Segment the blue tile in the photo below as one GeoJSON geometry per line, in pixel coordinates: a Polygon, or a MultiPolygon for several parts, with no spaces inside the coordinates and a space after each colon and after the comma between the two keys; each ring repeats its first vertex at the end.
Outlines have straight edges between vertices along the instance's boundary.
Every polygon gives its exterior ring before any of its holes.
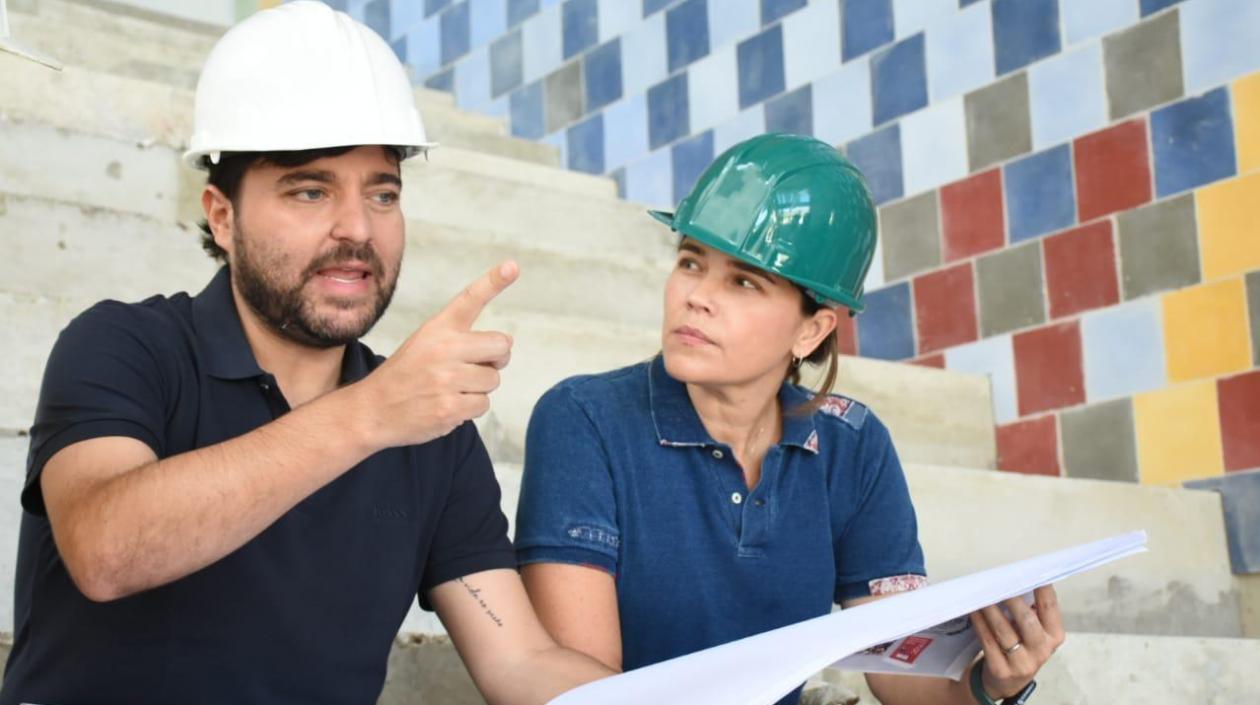
{"type": "Polygon", "coordinates": [[[1260,573],[1260,471],[1230,472],[1224,476],[1192,481],[1184,484],[1188,488],[1217,491],[1221,495],[1225,527],[1229,550],[1232,572],[1239,575],[1252,575],[1260,573]]]}
{"type": "Polygon", "coordinates": [[[923,32],[902,41],[871,57],[871,72],[874,124],[878,125],[919,109],[927,105],[928,97],[925,62],[925,46],[923,32]]]}
{"type": "Polygon", "coordinates": [[[737,60],[739,87],[739,103],[741,110],[782,92],[785,87],[784,60],[782,25],[778,24],[742,42],[737,45],[737,60]]]}
{"type": "Polygon", "coordinates": [[[879,204],[901,197],[904,193],[900,128],[899,124],[894,124],[848,143],[845,153],[864,175],[870,188],[875,202],[879,204]]]}
{"type": "Polygon", "coordinates": [[[1068,145],[1062,145],[1008,164],[1004,169],[1004,179],[1011,244],[1066,228],[1075,222],[1075,199],[1072,176],[1071,153],[1068,145]]]}
{"type": "MultiPolygon", "coordinates": [[[[642,14],[645,18],[669,5],[669,4],[675,0],[643,0],[643,9],[642,14]]],[[[624,0],[630,2],[631,0],[624,0]]]]}
{"type": "Polygon", "coordinates": [[[672,193],[672,181],[671,150],[662,149],[651,153],[643,159],[626,165],[626,198],[631,201],[649,206],[672,209],[677,205],[672,193]]]}
{"type": "Polygon", "coordinates": [[[408,44],[406,36],[404,36],[390,43],[390,46],[401,63],[407,63],[408,53],[408,44]]]}
{"type": "Polygon", "coordinates": [[[604,127],[602,114],[598,113],[593,116],[568,128],[566,133],[568,169],[594,174],[602,174],[604,170],[604,127]]]}
{"type": "Polygon", "coordinates": [[[1178,3],[1183,0],[1140,0],[1140,12],[1143,17],[1154,13],[1178,3]]]}
{"type": "Polygon", "coordinates": [[[914,356],[915,348],[911,315],[909,282],[902,283],[867,293],[865,297],[866,310],[857,318],[858,350],[861,356],[889,360],[903,360],[914,356]]]}
{"type": "Polygon", "coordinates": [[[996,72],[999,76],[1021,68],[1039,59],[1059,52],[1061,47],[1059,24],[1058,0],[993,0],[991,6],[995,47],[996,72]]]}
{"type": "Polygon", "coordinates": [[[605,128],[605,168],[617,168],[635,161],[645,156],[649,152],[648,133],[647,98],[645,93],[637,93],[611,105],[603,111],[605,128]]]}
{"type": "Polygon", "coordinates": [[[673,201],[678,202],[689,193],[703,171],[714,160],[714,142],[712,129],[676,144],[671,148],[673,185],[673,201]]]}
{"type": "Polygon", "coordinates": [[[390,37],[391,14],[389,0],[373,0],[364,6],[364,23],[379,35],[388,41],[390,37]]]}
{"type": "Polygon", "coordinates": [[[623,93],[622,61],[619,37],[587,53],[584,58],[584,75],[587,112],[595,111],[621,98],[623,93]]]}
{"type": "Polygon", "coordinates": [[[842,61],[848,61],[892,41],[894,37],[894,26],[892,0],[845,0],[842,4],[842,61]]]}
{"type": "Polygon", "coordinates": [[[446,65],[469,52],[470,48],[470,17],[469,6],[467,2],[461,2],[444,12],[441,16],[441,64],[446,65]]]}
{"type": "Polygon", "coordinates": [[[470,10],[470,45],[474,48],[486,45],[503,35],[507,31],[506,16],[504,0],[469,0],[470,10]]]}
{"type": "Polygon", "coordinates": [[[960,0],[959,7],[960,5],[960,9],[981,1],[982,0],[960,0]]]}
{"type": "Polygon", "coordinates": [[[347,11],[347,4],[346,0],[323,0],[325,4],[336,11],[345,12],[347,11]]]}
{"type": "Polygon", "coordinates": [[[521,32],[517,30],[503,37],[491,45],[490,50],[491,74],[491,97],[495,98],[520,86],[523,80],[523,50],[521,32]]]}
{"type": "Polygon", "coordinates": [[[771,23],[794,11],[804,7],[807,3],[807,0],[761,0],[761,23],[763,26],[771,23]]]}
{"type": "Polygon", "coordinates": [[[800,88],[770,100],[765,105],[765,127],[767,132],[777,132],[807,135],[813,135],[812,112],[812,86],[808,84],[800,88]]]}
{"type": "Polygon", "coordinates": [[[648,89],[648,110],[649,146],[652,150],[685,136],[690,132],[687,83],[687,73],[683,72],[648,89]]]}
{"type": "Polygon", "coordinates": [[[424,82],[425,87],[435,90],[449,92],[453,92],[454,86],[454,70],[451,68],[431,76],[424,82]]]}
{"type": "Polygon", "coordinates": [[[1222,87],[1199,97],[1184,100],[1155,111],[1151,114],[1151,127],[1154,156],[1157,196],[1162,197],[1234,175],[1237,170],[1229,96],[1226,88],[1222,87]]]}
{"type": "Polygon", "coordinates": [[[539,0],[507,0],[507,23],[510,28],[522,22],[535,14],[539,11],[539,0]]]}
{"type": "Polygon", "coordinates": [[[563,58],[567,59],[595,44],[598,40],[598,25],[597,0],[566,0],[562,6],[563,58]]]}
{"type": "Polygon", "coordinates": [[[424,0],[424,10],[425,18],[439,12],[447,7],[451,4],[451,0],[424,0]]]}
{"type": "Polygon", "coordinates": [[[423,3],[412,0],[388,0],[390,7],[390,39],[397,39],[407,34],[417,27],[424,20],[423,3]]]}
{"type": "Polygon", "coordinates": [[[522,88],[513,93],[510,97],[511,131],[512,135],[528,139],[539,139],[545,135],[544,101],[543,84],[541,80],[522,88]]]}
{"type": "Polygon", "coordinates": [[[440,20],[436,17],[425,20],[415,27],[409,30],[406,35],[408,53],[407,62],[413,69],[414,76],[418,79],[428,76],[442,68],[440,52],[441,48],[440,20]]]}
{"type": "Polygon", "coordinates": [[[672,73],[709,54],[709,32],[707,12],[707,0],[686,0],[668,10],[666,17],[668,71],[672,73]]]}

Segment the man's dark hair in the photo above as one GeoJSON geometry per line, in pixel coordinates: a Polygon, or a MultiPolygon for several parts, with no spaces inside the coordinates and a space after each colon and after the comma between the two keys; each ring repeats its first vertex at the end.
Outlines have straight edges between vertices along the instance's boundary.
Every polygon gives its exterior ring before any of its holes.
{"type": "MultiPolygon", "coordinates": [[[[248,152],[224,152],[217,164],[210,162],[209,157],[202,157],[202,165],[208,169],[207,183],[216,187],[228,198],[235,209],[238,205],[239,188],[244,175],[251,166],[265,164],[288,168],[299,167],[322,158],[339,156],[357,148],[353,146],[337,147],[292,151],[248,152]]],[[[210,257],[221,263],[227,263],[227,252],[216,243],[207,221],[203,219],[199,224],[202,234],[202,247],[210,257]]],[[[397,159],[402,155],[395,149],[386,150],[397,159]]]]}

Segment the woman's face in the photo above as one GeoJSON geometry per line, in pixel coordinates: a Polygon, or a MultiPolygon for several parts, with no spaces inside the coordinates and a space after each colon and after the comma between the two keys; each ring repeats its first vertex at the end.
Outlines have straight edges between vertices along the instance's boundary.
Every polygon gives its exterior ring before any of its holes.
{"type": "Polygon", "coordinates": [[[665,364],[671,376],[686,383],[713,385],[744,385],[771,376],[781,381],[793,356],[806,357],[836,328],[836,313],[827,307],[808,317],[802,310],[802,293],[786,279],[739,261],[687,237],[679,246],[676,264],[666,284],[662,346],[665,364]]]}

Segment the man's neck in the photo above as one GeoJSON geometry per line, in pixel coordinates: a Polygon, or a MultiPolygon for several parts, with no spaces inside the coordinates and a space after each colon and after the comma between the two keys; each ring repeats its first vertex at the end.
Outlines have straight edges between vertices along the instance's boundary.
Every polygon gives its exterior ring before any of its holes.
{"type": "Polygon", "coordinates": [[[316,348],[300,344],[283,336],[260,319],[233,288],[233,299],[248,343],[260,368],[272,375],[291,408],[297,407],[335,389],[340,380],[345,347],[316,348]]]}

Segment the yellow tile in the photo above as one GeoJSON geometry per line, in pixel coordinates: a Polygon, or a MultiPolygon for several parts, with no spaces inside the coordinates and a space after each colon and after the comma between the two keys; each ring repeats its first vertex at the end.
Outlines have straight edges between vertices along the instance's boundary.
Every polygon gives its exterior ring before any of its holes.
{"type": "Polygon", "coordinates": [[[1197,191],[1196,196],[1198,211],[1198,225],[1204,277],[1207,281],[1260,268],[1260,172],[1214,184],[1197,191]]]}
{"type": "Polygon", "coordinates": [[[1169,380],[1175,382],[1222,375],[1252,367],[1244,282],[1240,277],[1211,284],[1197,286],[1168,294],[1163,299],[1164,337],[1169,380]]]}
{"type": "Polygon", "coordinates": [[[1236,127],[1239,168],[1240,174],[1260,170],[1260,71],[1236,81],[1233,88],[1234,104],[1234,122],[1236,127]]]}
{"type": "Polygon", "coordinates": [[[1134,397],[1134,408],[1140,475],[1142,484],[1175,485],[1186,480],[1221,475],[1224,471],[1216,382],[1208,380],[1168,388],[1134,397]]]}

